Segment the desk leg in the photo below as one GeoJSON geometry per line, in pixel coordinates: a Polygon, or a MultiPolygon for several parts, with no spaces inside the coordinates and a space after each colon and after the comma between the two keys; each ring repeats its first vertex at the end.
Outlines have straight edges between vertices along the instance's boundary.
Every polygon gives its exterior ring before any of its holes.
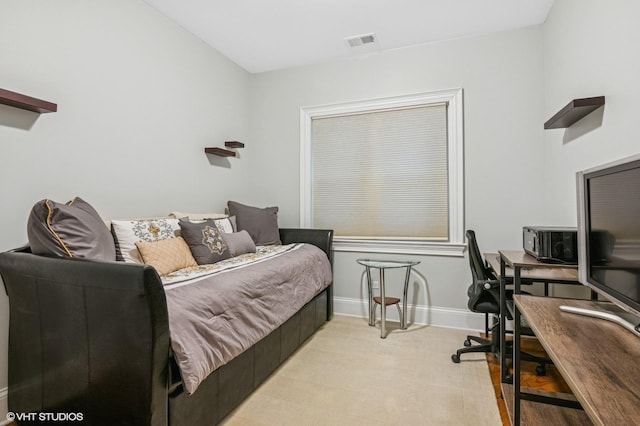
{"type": "Polygon", "coordinates": [[[406,273],[404,286],[403,297],[403,302],[401,322],[401,329],[407,329],[407,306],[408,288],[411,271],[411,266],[406,266],[406,273]]]}
{"type": "Polygon", "coordinates": [[[380,283],[381,307],[381,338],[386,338],[386,300],[385,291],[384,272],[384,268],[380,268],[380,283]]]}
{"type": "Polygon", "coordinates": [[[506,267],[504,259],[500,255],[500,316],[499,314],[500,344],[499,350],[500,358],[500,365],[501,383],[508,383],[507,376],[508,376],[508,372],[506,364],[506,290],[506,278],[505,280],[506,267]]]}
{"type": "MultiPolygon", "coordinates": [[[[521,342],[521,317],[519,309],[514,305],[514,324],[513,347],[513,392],[514,396],[513,415],[513,426],[520,426],[520,384],[521,380],[520,375],[520,368],[521,356],[520,352],[521,342]]],[[[514,294],[520,294],[521,274],[521,268],[515,265],[514,270],[514,294]]]]}

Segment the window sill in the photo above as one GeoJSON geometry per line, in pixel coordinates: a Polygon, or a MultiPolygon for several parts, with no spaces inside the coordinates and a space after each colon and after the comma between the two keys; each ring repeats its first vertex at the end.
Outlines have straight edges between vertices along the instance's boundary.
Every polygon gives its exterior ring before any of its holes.
{"type": "Polygon", "coordinates": [[[463,257],[466,249],[467,245],[463,243],[417,241],[404,240],[361,240],[350,238],[346,238],[334,237],[333,248],[335,252],[387,253],[392,254],[408,254],[438,256],[463,257]]]}

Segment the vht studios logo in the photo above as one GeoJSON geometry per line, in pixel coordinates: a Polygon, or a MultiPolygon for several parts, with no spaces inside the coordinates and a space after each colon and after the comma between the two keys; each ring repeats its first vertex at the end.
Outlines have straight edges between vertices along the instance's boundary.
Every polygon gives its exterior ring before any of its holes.
{"type": "Polygon", "coordinates": [[[10,421],[25,422],[34,422],[38,421],[43,422],[72,422],[76,421],[80,422],[84,420],[84,416],[83,413],[73,413],[59,412],[55,413],[49,412],[30,412],[26,413],[8,412],[5,418],[10,421]]]}

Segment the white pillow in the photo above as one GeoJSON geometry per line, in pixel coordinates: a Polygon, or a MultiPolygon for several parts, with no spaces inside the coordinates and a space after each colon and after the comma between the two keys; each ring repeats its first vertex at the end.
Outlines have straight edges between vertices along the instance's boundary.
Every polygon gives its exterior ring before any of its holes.
{"type": "Polygon", "coordinates": [[[190,217],[182,217],[178,219],[186,220],[192,223],[203,223],[209,220],[213,220],[218,230],[223,233],[231,233],[236,232],[237,229],[235,216],[226,216],[226,214],[223,218],[213,219],[197,219],[190,217]]]}
{"type": "Polygon", "coordinates": [[[178,219],[168,218],[158,218],[160,219],[120,220],[111,220],[111,226],[116,246],[116,258],[125,262],[144,263],[135,243],[139,241],[152,242],[180,236],[180,228],[178,219]]]}
{"type": "Polygon", "coordinates": [[[169,217],[178,219],[182,218],[187,217],[192,221],[200,220],[213,219],[219,219],[228,217],[228,215],[221,213],[185,213],[176,211],[172,211],[174,212],[169,213],[169,217]]]}

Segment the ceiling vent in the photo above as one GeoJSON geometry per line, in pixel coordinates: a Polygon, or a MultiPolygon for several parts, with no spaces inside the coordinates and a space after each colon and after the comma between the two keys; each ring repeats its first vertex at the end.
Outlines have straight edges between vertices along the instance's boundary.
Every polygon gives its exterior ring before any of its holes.
{"type": "Polygon", "coordinates": [[[375,43],[376,39],[375,34],[371,33],[369,34],[362,35],[351,37],[345,38],[346,43],[351,47],[356,47],[368,44],[375,43]]]}

